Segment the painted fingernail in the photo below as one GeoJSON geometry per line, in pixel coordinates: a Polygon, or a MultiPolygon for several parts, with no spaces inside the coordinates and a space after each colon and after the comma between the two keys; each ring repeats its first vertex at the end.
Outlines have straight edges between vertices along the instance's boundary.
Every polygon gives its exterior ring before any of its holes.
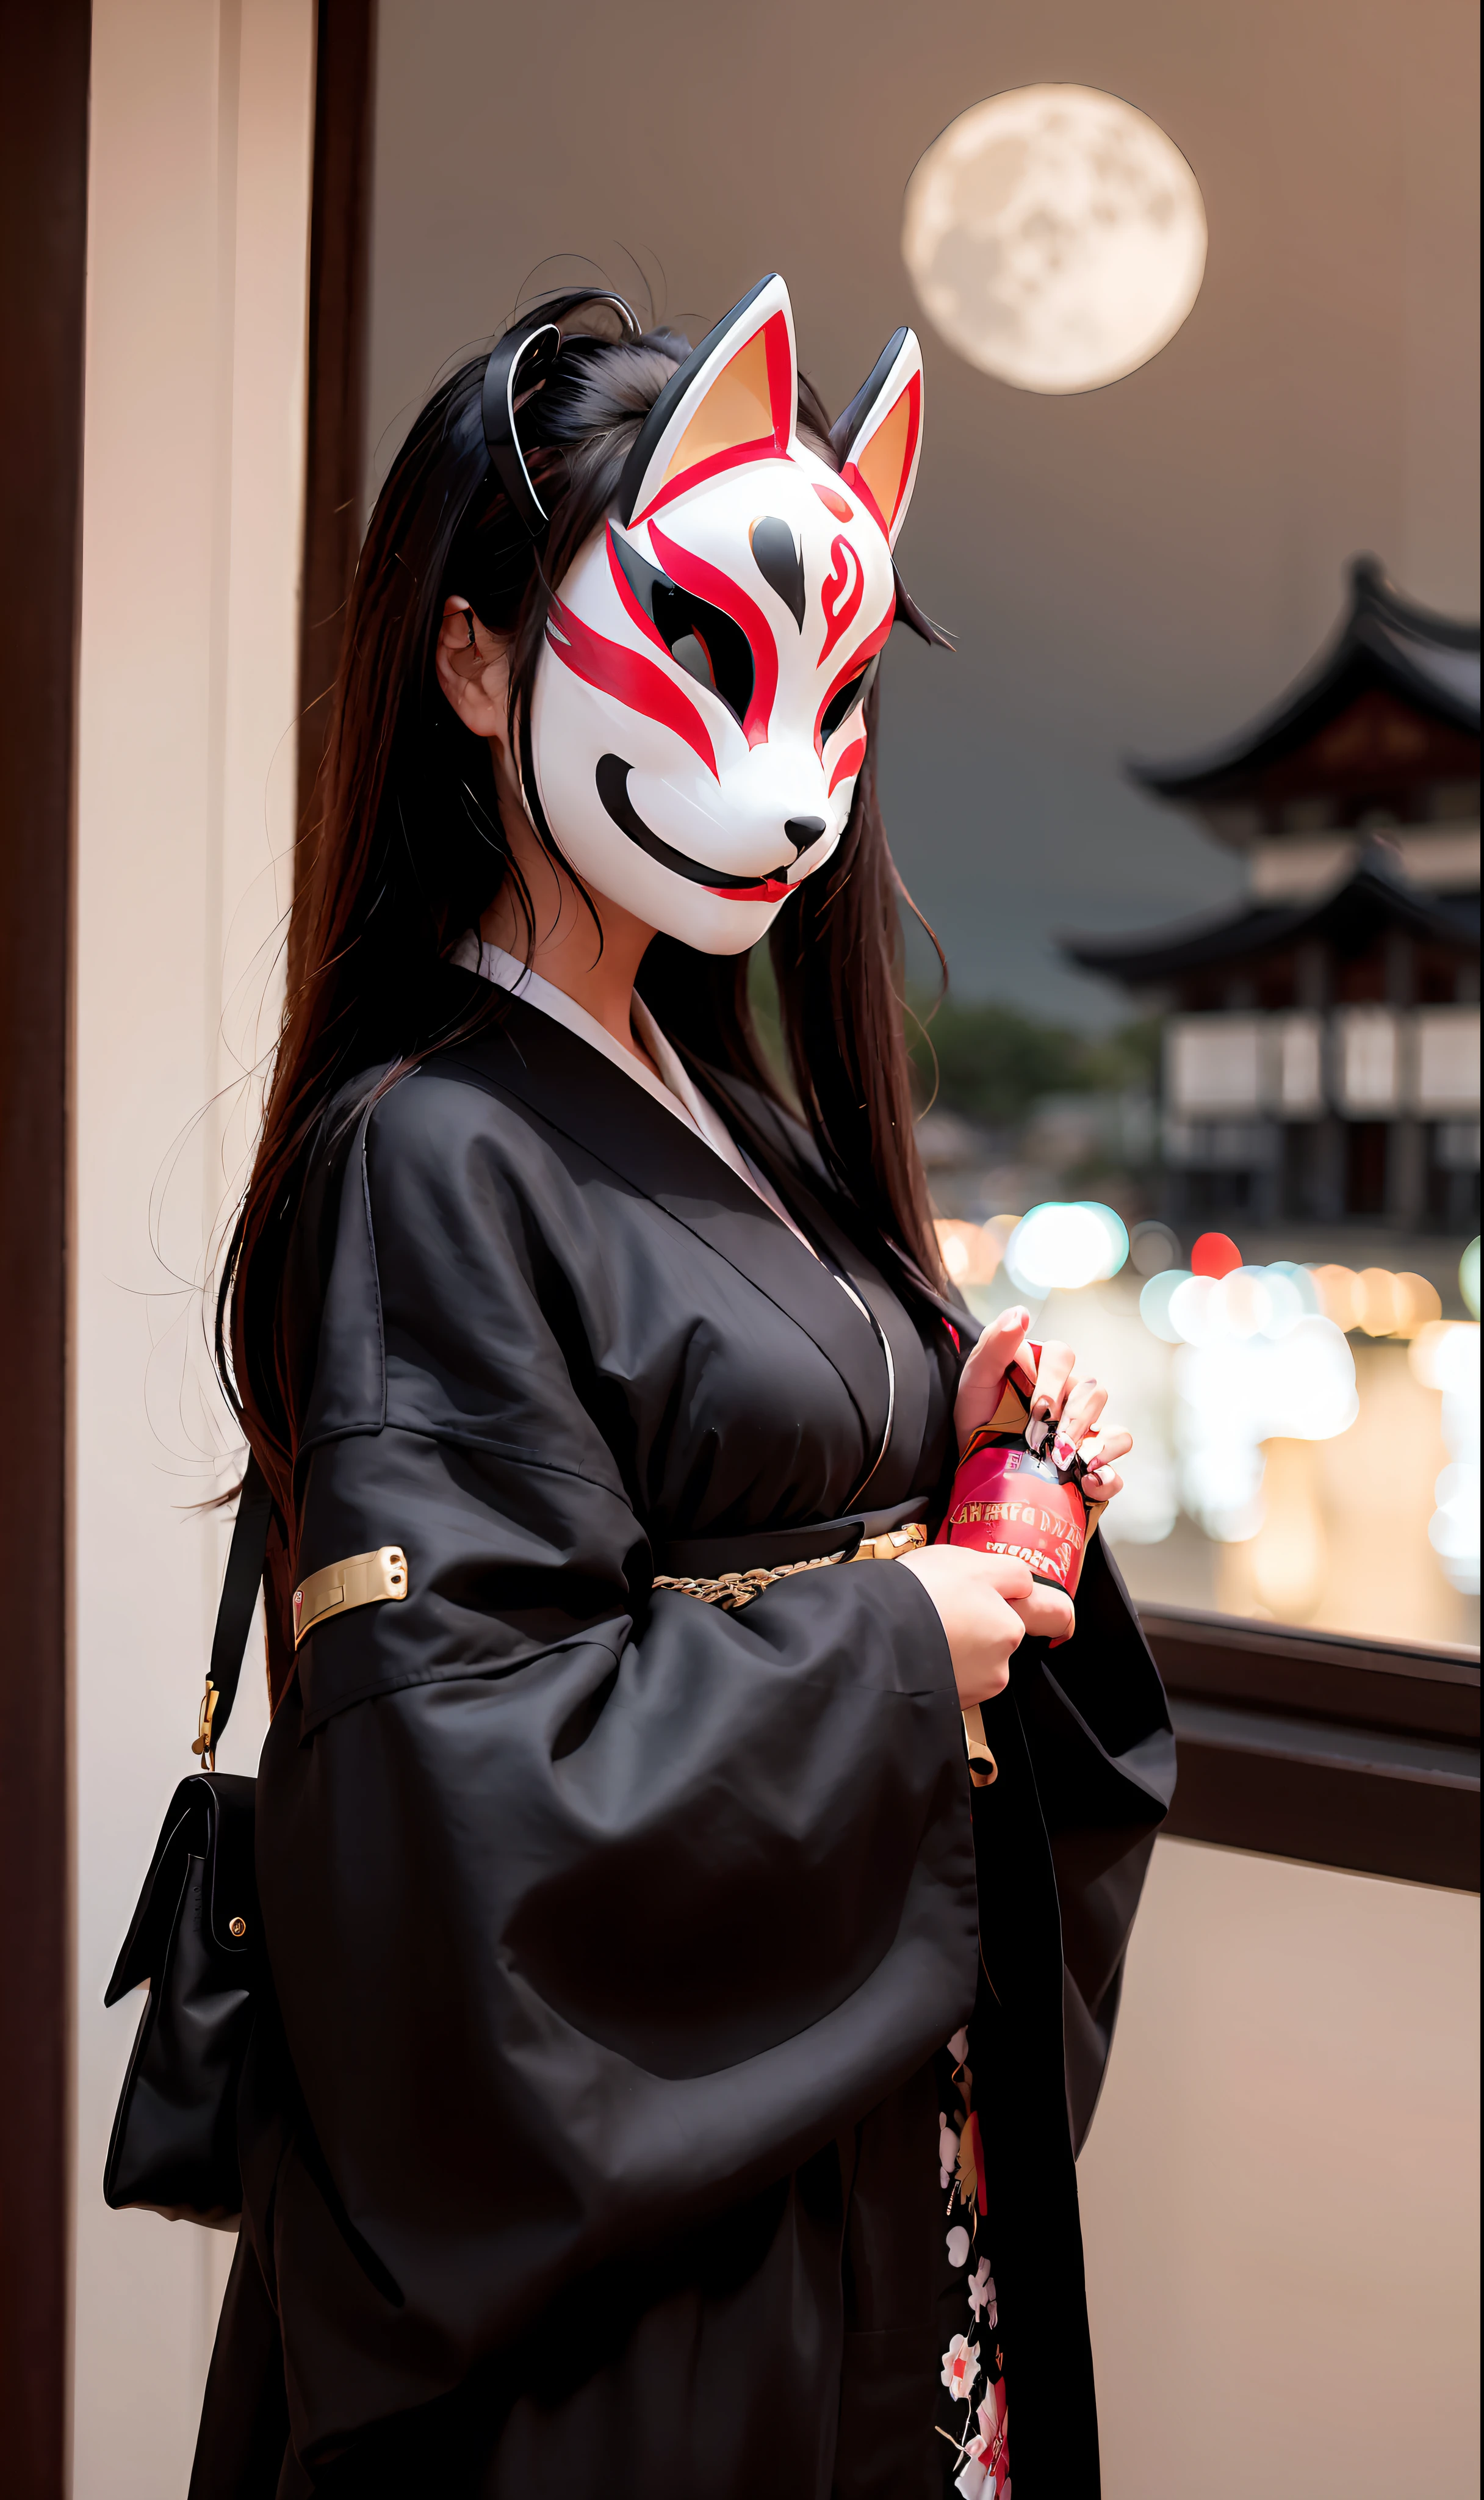
{"type": "Polygon", "coordinates": [[[1048,1418],[1050,1413],[1050,1399],[1043,1395],[1038,1395],[1033,1400],[1031,1411],[1033,1418],[1040,1420],[1048,1418]]]}
{"type": "Polygon", "coordinates": [[[1058,1467],[1065,1469],[1071,1465],[1076,1456],[1075,1445],[1064,1435],[1058,1434],[1053,1442],[1052,1453],[1053,1461],[1058,1467]]]}
{"type": "Polygon", "coordinates": [[[1033,1422],[1028,1426],[1025,1436],[1028,1447],[1033,1454],[1039,1454],[1050,1433],[1050,1427],[1048,1422],[1033,1422]]]}

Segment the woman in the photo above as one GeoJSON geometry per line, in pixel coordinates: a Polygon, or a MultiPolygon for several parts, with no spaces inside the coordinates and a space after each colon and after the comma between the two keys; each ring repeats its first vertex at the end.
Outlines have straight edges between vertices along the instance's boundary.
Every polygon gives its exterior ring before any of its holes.
{"type": "Polygon", "coordinates": [[[896,618],[929,635],[892,562],[920,449],[921,363],[900,331],[833,434],[796,370],[788,293],[769,279],[693,353],[611,298],[563,298],[445,384],[414,426],[376,505],[347,618],[317,854],[300,888],[285,1032],[223,1301],[223,1366],[275,1503],[268,1626],[275,1710],[258,1783],[258,1874],[275,2004],[258,2020],[242,2096],[244,2220],[206,2400],[194,2493],[642,2494],[904,2495],[1008,2488],[1007,2389],[1014,2388],[1021,2494],[1093,2492],[1098,2469],[1072,2160],[1106,2057],[1124,1944],[1171,1767],[1163,1698],[1105,1550],[1094,1542],[1077,1610],[1017,1564],[930,1543],[964,1436],[996,1407],[1010,1366],[1087,1456],[1091,1496],[1113,1497],[1129,1435],[1101,1428],[1104,1394],[1013,1310],[982,1334],[943,1287],[914,1142],[894,978],[898,893],[876,803],[877,658],[896,618]],[[784,1106],[749,1018],[748,953],[769,937],[801,1122],[784,1106]],[[999,1778],[971,1793],[960,1713],[981,1703],[999,1778]]]}

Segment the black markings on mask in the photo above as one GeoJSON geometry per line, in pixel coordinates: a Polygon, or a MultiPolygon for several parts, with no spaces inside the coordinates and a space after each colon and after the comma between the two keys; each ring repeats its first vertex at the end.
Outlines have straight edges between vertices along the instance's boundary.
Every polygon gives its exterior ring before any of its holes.
{"type": "MultiPolygon", "coordinates": [[[[676,850],[644,822],[633,806],[627,786],[632,766],[612,753],[600,756],[596,769],[596,784],[601,804],[613,823],[646,854],[673,872],[711,891],[751,891],[766,880],[758,876],[727,873],[676,850]]],[[[783,879],[788,873],[788,863],[766,873],[772,878],[783,879]]]]}
{"type": "Polygon", "coordinates": [[[800,633],[804,622],[806,597],[805,578],[799,551],[792,531],[783,519],[774,515],[754,520],[749,533],[752,551],[764,579],[789,609],[800,633]]]}

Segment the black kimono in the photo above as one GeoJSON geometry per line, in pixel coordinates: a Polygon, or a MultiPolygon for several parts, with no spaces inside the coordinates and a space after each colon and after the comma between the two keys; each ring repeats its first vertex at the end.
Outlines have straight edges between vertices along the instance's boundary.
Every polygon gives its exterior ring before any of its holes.
{"type": "Polygon", "coordinates": [[[1001,1777],[972,1797],[951,1660],[935,1608],[915,1576],[891,1562],[845,1563],[786,1578],[735,1615],[652,1580],[799,1558],[850,1543],[863,1514],[940,1513],[955,1459],[951,1409],[972,1321],[928,1294],[833,1195],[800,1131],[729,1079],[707,1090],[823,1258],[822,1263],[702,1141],[585,1042],[517,999],[492,1033],[439,1054],[385,1095],[322,1171],[299,1229],[323,1312],[303,1477],[301,1572],[392,1542],[408,1556],[410,1595],[317,1626],[266,1742],[258,1789],[258,1880],[275,1999],[259,2017],[242,2095],[244,2221],[212,2365],[192,2494],[478,2493],[486,2500],[928,2500],[965,2467],[936,2431],[946,2348],[961,2308],[939,2155],[952,2033],[968,2024],[1004,2379],[1014,2402],[1016,2500],[1069,2500],[1097,2491],[1096,2434],[1073,2163],[1105,2062],[1129,1925],[1174,1769],[1159,1682],[1103,1544],[1089,1552],[1075,1640],[1050,1659],[1026,1640],[985,1723],[1001,1777]]]}

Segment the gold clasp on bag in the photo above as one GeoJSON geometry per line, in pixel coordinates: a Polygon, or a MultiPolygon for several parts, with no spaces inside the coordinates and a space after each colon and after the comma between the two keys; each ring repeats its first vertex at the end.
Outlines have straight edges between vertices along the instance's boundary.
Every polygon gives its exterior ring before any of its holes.
{"type": "Polygon", "coordinates": [[[200,1706],[197,1735],[191,1746],[192,1754],[201,1759],[204,1769],[214,1773],[214,1746],[212,1738],[212,1727],[216,1708],[220,1695],[208,1672],[205,1690],[200,1706]]]}

